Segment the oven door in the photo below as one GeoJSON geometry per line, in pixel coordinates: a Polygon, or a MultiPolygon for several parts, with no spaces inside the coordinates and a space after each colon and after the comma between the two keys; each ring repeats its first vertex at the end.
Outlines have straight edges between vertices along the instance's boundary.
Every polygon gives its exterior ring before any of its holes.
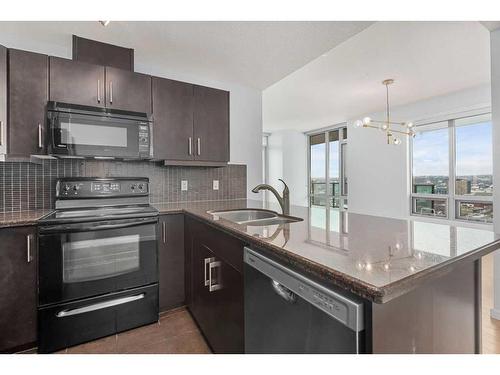
{"type": "Polygon", "coordinates": [[[157,255],[157,218],[142,218],[84,223],[40,226],[39,231],[39,300],[40,306],[109,293],[158,282],[157,255]]]}
{"type": "Polygon", "coordinates": [[[75,157],[90,157],[136,159],[144,158],[145,151],[144,146],[149,147],[148,123],[137,120],[116,117],[57,112],[51,112],[49,116],[51,144],[50,153],[60,156],[75,157]],[[140,139],[147,141],[147,145],[140,145],[140,139]]]}

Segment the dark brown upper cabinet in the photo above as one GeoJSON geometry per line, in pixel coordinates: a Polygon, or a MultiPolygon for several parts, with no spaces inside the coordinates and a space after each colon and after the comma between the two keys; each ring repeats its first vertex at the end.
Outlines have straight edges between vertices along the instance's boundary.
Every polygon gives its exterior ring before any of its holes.
{"type": "Polygon", "coordinates": [[[35,154],[44,154],[46,150],[46,106],[48,98],[48,56],[41,54],[13,49],[8,49],[8,93],[7,152],[10,156],[23,157],[35,154]]]}
{"type": "Polygon", "coordinates": [[[50,57],[49,61],[50,69],[50,92],[49,96],[51,101],[101,107],[105,107],[105,68],[102,66],[76,61],[55,57],[50,57]]]}
{"type": "Polygon", "coordinates": [[[225,165],[229,160],[229,92],[156,77],[153,77],[154,149],[154,158],[158,160],[165,160],[165,164],[194,165],[225,165]]]}
{"type": "Polygon", "coordinates": [[[212,88],[199,86],[194,86],[194,129],[195,151],[195,159],[199,161],[214,162],[225,162],[229,161],[229,92],[212,88]]]}
{"type": "Polygon", "coordinates": [[[110,108],[146,113],[151,113],[152,109],[151,90],[151,76],[110,67],[106,67],[106,106],[110,108]]]}
{"type": "Polygon", "coordinates": [[[103,107],[136,112],[151,113],[151,77],[147,75],[114,68],[54,57],[50,57],[50,100],[73,104],[77,104],[98,107],[103,107]]]}
{"type": "Polygon", "coordinates": [[[24,227],[0,229],[0,333],[0,352],[10,352],[29,348],[35,346],[37,325],[37,278],[36,227],[24,227]]]}
{"type": "Polygon", "coordinates": [[[154,121],[154,147],[153,145],[154,158],[158,160],[194,160],[193,128],[193,114],[194,106],[193,85],[187,83],[156,77],[152,77],[152,90],[154,121]]]}
{"type": "Polygon", "coordinates": [[[7,149],[7,132],[6,128],[7,124],[7,48],[3,46],[0,46],[0,156],[6,155],[7,149]]]}
{"type": "Polygon", "coordinates": [[[88,39],[73,35],[72,46],[73,47],[72,54],[73,60],[103,66],[109,66],[130,71],[134,71],[134,49],[122,47],[89,39],[88,39]]]}

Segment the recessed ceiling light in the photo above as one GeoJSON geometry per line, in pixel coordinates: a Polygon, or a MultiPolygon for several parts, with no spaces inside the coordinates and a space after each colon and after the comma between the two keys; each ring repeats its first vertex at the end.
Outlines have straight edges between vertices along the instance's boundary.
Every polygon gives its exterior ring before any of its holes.
{"type": "Polygon", "coordinates": [[[100,22],[102,26],[106,27],[110,22],[109,20],[107,21],[98,21],[100,22]]]}

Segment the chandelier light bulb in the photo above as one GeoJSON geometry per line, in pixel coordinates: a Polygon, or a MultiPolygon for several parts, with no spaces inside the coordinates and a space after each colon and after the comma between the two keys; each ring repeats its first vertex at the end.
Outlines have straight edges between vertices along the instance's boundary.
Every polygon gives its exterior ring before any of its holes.
{"type": "Polygon", "coordinates": [[[383,130],[387,130],[389,127],[390,126],[386,123],[385,123],[381,125],[381,129],[383,130]]]}
{"type": "Polygon", "coordinates": [[[406,125],[409,129],[413,128],[414,124],[413,122],[407,122],[406,125]]]}
{"type": "Polygon", "coordinates": [[[364,117],[362,121],[364,125],[369,125],[371,122],[371,118],[369,117],[364,117]]]}
{"type": "Polygon", "coordinates": [[[396,145],[400,145],[401,143],[402,142],[400,138],[395,137],[393,141],[394,144],[396,145]]]}
{"type": "Polygon", "coordinates": [[[357,120],[354,122],[354,126],[358,128],[363,126],[363,122],[361,120],[357,120]]]}

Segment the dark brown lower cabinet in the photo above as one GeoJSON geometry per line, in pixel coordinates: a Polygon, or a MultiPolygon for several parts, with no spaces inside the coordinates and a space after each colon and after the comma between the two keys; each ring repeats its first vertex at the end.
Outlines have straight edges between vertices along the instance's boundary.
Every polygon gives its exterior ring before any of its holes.
{"type": "Polygon", "coordinates": [[[243,243],[215,229],[188,218],[186,235],[188,242],[186,248],[190,253],[188,266],[190,277],[188,307],[199,325],[206,339],[215,353],[244,353],[244,310],[243,299],[244,295],[242,270],[235,267],[232,261],[221,257],[221,253],[230,251],[236,256],[243,258],[243,243]]]}
{"type": "Polygon", "coordinates": [[[159,223],[160,223],[159,260],[159,301],[160,311],[165,311],[185,304],[184,267],[184,218],[182,214],[174,214],[160,216],[159,223]]]}
{"type": "Polygon", "coordinates": [[[34,346],[37,338],[37,276],[37,254],[36,227],[17,227],[0,229],[0,352],[10,352],[25,349],[34,346]]]}

